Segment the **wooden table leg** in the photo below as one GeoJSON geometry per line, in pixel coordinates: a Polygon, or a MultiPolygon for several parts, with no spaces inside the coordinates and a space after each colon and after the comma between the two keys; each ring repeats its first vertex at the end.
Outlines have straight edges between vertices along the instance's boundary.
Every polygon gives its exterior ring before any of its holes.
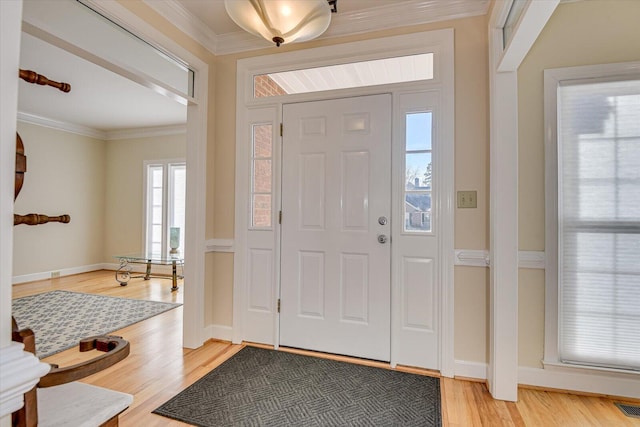
{"type": "Polygon", "coordinates": [[[176,260],[172,261],[172,286],[171,291],[175,291],[178,290],[177,281],[177,273],[176,260]]]}
{"type": "Polygon", "coordinates": [[[144,280],[148,280],[150,279],[151,269],[151,260],[147,260],[146,268],[146,272],[144,278],[144,280]]]}

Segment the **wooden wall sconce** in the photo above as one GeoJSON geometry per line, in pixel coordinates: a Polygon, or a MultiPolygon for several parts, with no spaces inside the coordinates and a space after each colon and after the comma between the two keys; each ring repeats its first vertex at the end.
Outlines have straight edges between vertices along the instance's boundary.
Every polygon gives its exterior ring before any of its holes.
{"type": "MultiPolygon", "coordinates": [[[[18,197],[24,182],[24,175],[27,170],[27,158],[25,154],[24,144],[19,134],[16,133],[16,157],[15,170],[14,200],[18,197]]],[[[19,224],[36,225],[44,224],[50,222],[70,223],[70,215],[50,216],[30,213],[32,214],[22,215],[14,214],[14,226],[19,224]]],[[[19,69],[19,77],[30,83],[52,86],[66,93],[71,90],[71,86],[67,83],[62,83],[53,81],[33,71],[19,69]]]]}

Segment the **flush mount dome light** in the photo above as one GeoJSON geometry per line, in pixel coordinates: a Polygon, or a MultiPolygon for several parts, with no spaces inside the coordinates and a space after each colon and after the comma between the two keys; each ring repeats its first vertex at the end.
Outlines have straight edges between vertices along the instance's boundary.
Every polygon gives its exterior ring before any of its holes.
{"type": "Polygon", "coordinates": [[[225,0],[225,7],[228,14],[235,23],[248,32],[274,42],[278,46],[284,43],[291,43],[295,41],[305,41],[313,39],[324,33],[330,24],[332,8],[327,0],[225,0]]]}

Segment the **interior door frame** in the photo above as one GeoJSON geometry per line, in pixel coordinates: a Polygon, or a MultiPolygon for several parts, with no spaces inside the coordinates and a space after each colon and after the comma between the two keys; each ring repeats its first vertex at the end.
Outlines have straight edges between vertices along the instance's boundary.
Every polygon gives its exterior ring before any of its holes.
{"type": "Polygon", "coordinates": [[[182,97],[187,105],[187,142],[186,146],[187,182],[185,221],[188,225],[185,231],[185,257],[188,261],[184,269],[184,281],[190,285],[184,287],[183,334],[183,347],[190,348],[200,347],[208,337],[205,325],[205,300],[204,296],[205,264],[206,177],[207,124],[209,68],[208,64],[146,21],[118,2],[106,2],[98,0],[80,0],[99,13],[122,26],[146,42],[163,49],[186,63],[194,72],[194,93],[192,97],[182,97]]]}
{"type": "MultiPolygon", "coordinates": [[[[440,30],[369,40],[244,59],[237,61],[236,120],[236,180],[234,284],[233,291],[233,323],[232,342],[237,343],[259,340],[247,332],[248,273],[250,250],[248,246],[250,227],[249,183],[250,169],[250,125],[254,116],[268,116],[274,125],[282,123],[282,104],[287,103],[312,101],[386,93],[392,93],[392,145],[397,147],[399,111],[398,99],[400,94],[437,90],[443,118],[439,132],[444,142],[440,153],[442,177],[441,202],[434,207],[438,211],[440,236],[438,242],[438,281],[442,285],[437,297],[438,302],[439,368],[442,375],[452,378],[454,373],[454,302],[453,298],[454,216],[454,108],[453,29],[440,30]],[[434,79],[423,81],[262,98],[253,98],[253,76],[287,70],[434,52],[434,79]]],[[[268,302],[264,318],[269,325],[262,328],[261,342],[279,346],[279,317],[276,310],[280,279],[280,226],[275,220],[269,230],[273,253],[270,258],[273,264],[269,294],[273,300],[268,302]]],[[[273,146],[274,175],[273,212],[275,218],[281,205],[281,138],[274,133],[273,146]]],[[[392,290],[391,301],[391,366],[397,363],[396,349],[398,344],[394,337],[394,328],[398,326],[398,294],[392,290]]],[[[394,279],[393,267],[396,262],[392,245],[392,289],[394,279]]],[[[392,183],[392,206],[397,197],[392,183]]]]}

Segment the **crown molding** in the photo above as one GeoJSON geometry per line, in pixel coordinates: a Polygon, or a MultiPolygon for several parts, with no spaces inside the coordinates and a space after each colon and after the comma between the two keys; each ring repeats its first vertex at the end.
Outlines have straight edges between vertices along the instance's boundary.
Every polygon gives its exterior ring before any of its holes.
{"type": "Polygon", "coordinates": [[[56,120],[20,111],[18,113],[17,119],[22,122],[76,134],[102,140],[106,139],[107,134],[106,132],[89,127],[56,120]]]}
{"type": "MultiPolygon", "coordinates": [[[[326,39],[414,25],[485,15],[489,7],[489,0],[446,0],[408,0],[399,5],[392,4],[351,12],[339,12],[333,17],[329,29],[317,39],[326,39]]],[[[243,31],[221,34],[217,34],[197,17],[192,14],[177,0],[142,0],[150,7],[182,31],[215,55],[229,54],[273,47],[272,43],[243,31]]]]}
{"type": "Polygon", "coordinates": [[[145,4],[154,10],[174,25],[180,30],[197,42],[213,54],[217,54],[218,36],[214,31],[196,16],[189,12],[178,0],[142,0],[145,4]]]}
{"type": "Polygon", "coordinates": [[[116,140],[140,138],[157,137],[162,136],[184,134],[187,132],[186,125],[181,124],[179,125],[175,125],[159,126],[140,128],[127,129],[108,131],[106,132],[105,140],[116,140]]]}
{"type": "Polygon", "coordinates": [[[449,0],[445,2],[438,0],[412,0],[404,2],[400,5],[393,3],[360,11],[345,13],[338,13],[327,31],[321,38],[335,37],[408,26],[485,15],[488,11],[490,1],[486,0],[469,1],[465,0],[449,0]]]}
{"type": "Polygon", "coordinates": [[[146,127],[103,131],[85,126],[64,122],[35,115],[23,112],[18,112],[18,121],[67,132],[105,141],[116,140],[155,137],[180,134],[186,134],[186,124],[146,127]]]}

